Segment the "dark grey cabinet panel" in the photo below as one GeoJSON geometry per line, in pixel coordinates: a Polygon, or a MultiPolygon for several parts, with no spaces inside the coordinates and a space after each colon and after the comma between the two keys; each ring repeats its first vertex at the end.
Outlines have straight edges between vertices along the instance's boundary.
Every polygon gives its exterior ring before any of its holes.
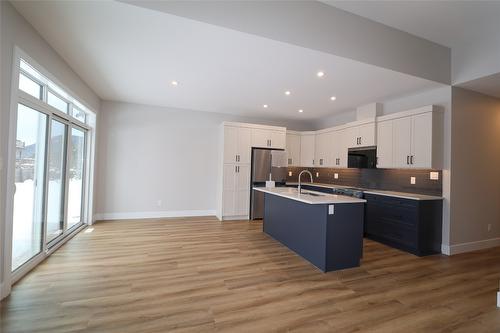
{"type": "Polygon", "coordinates": [[[365,214],[365,235],[366,237],[396,248],[421,256],[439,253],[441,252],[442,224],[442,200],[416,200],[404,199],[379,195],[365,194],[365,199],[367,200],[365,214]]]}

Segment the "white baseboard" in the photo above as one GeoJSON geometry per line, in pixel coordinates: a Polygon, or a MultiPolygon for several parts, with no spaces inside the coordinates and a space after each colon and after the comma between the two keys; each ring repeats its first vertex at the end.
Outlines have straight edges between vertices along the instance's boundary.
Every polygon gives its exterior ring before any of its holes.
{"type": "Polygon", "coordinates": [[[214,216],[216,212],[215,210],[186,210],[184,211],[164,211],[142,212],[111,213],[99,213],[94,215],[94,221],[105,220],[137,219],[162,218],[185,217],[213,216],[214,216]]]}
{"type": "Polygon", "coordinates": [[[442,245],[442,253],[448,255],[452,255],[469,252],[490,248],[496,247],[500,246],[500,238],[494,238],[490,239],[478,241],[463,243],[451,245],[442,245]]]}

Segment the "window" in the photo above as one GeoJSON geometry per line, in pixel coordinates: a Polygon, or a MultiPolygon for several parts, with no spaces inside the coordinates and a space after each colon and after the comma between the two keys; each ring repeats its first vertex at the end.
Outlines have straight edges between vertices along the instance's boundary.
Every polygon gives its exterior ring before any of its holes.
{"type": "Polygon", "coordinates": [[[21,58],[20,60],[19,89],[37,99],[42,101],[82,123],[88,123],[90,111],[81,103],[56,84],[41,74],[32,66],[28,62],[21,58]]]}
{"type": "Polygon", "coordinates": [[[21,73],[19,79],[19,89],[20,89],[25,92],[38,99],[42,99],[42,85],[39,84],[25,75],[21,73]]]}
{"type": "Polygon", "coordinates": [[[47,94],[47,103],[52,106],[61,111],[65,113],[69,113],[68,112],[69,103],[65,101],[61,98],[49,90],[47,94]]]}

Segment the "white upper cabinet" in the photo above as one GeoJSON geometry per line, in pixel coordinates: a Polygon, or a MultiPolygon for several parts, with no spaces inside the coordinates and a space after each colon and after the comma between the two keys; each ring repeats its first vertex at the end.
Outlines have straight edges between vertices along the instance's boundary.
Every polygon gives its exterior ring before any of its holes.
{"type": "Polygon", "coordinates": [[[224,126],[224,163],[250,163],[251,155],[251,129],[243,127],[224,126]]]}
{"type": "Polygon", "coordinates": [[[280,149],[285,149],[286,147],[286,131],[271,131],[271,148],[280,149]]]}
{"type": "Polygon", "coordinates": [[[284,131],[273,130],[263,129],[259,129],[255,128],[257,129],[252,129],[251,140],[251,147],[268,148],[285,149],[286,143],[286,132],[284,131]]]}
{"type": "Polygon", "coordinates": [[[376,126],[375,122],[370,122],[365,124],[350,127],[346,129],[346,139],[348,144],[347,148],[362,147],[371,146],[375,146],[376,142],[375,138],[376,126]]]}
{"type": "Polygon", "coordinates": [[[386,120],[388,121],[377,122],[377,168],[392,168],[393,166],[393,120],[386,120]]]}
{"type": "Polygon", "coordinates": [[[292,133],[287,133],[286,136],[286,142],[287,162],[289,166],[300,166],[300,141],[301,137],[300,134],[292,133]]]}
{"type": "Polygon", "coordinates": [[[321,132],[316,134],[315,141],[315,152],[314,165],[320,167],[329,167],[334,166],[334,159],[333,136],[333,132],[321,132]]]}
{"type": "Polygon", "coordinates": [[[387,124],[392,123],[392,168],[425,168],[442,169],[443,141],[443,116],[441,112],[435,111],[433,106],[428,106],[418,109],[404,112],[402,117],[384,121],[379,123],[378,136],[378,146],[379,168],[391,166],[386,158],[390,152],[388,135],[389,129],[387,124]],[[382,155],[384,159],[383,165],[381,159],[382,155]]]}
{"type": "Polygon", "coordinates": [[[315,132],[306,132],[301,134],[300,143],[300,166],[305,167],[315,167],[315,132]]]}

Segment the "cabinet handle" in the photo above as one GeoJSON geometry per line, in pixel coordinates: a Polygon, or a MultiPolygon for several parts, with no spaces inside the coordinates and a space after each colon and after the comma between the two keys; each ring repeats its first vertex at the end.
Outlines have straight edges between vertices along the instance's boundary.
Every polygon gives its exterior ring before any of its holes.
{"type": "Polygon", "coordinates": [[[362,137],[359,137],[359,142],[361,146],[362,143],[362,137]]]}
{"type": "Polygon", "coordinates": [[[314,158],[312,161],[312,165],[314,165],[314,158]]]}
{"type": "Polygon", "coordinates": [[[409,165],[409,156],[407,154],[407,165],[409,165]]]}
{"type": "Polygon", "coordinates": [[[412,164],[414,164],[413,161],[414,156],[412,154],[410,157],[410,164],[414,165],[412,164]]]}
{"type": "Polygon", "coordinates": [[[269,145],[271,148],[272,144],[272,139],[270,139],[269,141],[269,145]]]}
{"type": "Polygon", "coordinates": [[[237,166],[235,166],[235,173],[237,173],[237,166]]]}

